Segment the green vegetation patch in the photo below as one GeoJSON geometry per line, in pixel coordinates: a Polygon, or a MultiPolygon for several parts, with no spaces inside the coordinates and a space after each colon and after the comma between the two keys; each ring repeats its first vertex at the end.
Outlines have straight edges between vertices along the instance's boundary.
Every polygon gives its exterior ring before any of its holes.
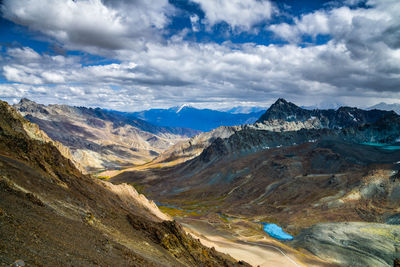
{"type": "Polygon", "coordinates": [[[189,211],[175,208],[171,207],[159,206],[158,207],[162,212],[167,214],[173,217],[177,217],[194,216],[201,216],[200,214],[194,211],[189,211]]]}
{"type": "Polygon", "coordinates": [[[130,183],[131,187],[132,185],[138,193],[141,194],[145,195],[145,190],[146,186],[140,184],[134,183],[130,183]]]}
{"type": "Polygon", "coordinates": [[[364,227],[359,230],[362,232],[369,233],[369,234],[382,236],[391,239],[396,240],[394,241],[399,242],[399,238],[393,233],[392,229],[386,228],[365,227],[364,227]]]}

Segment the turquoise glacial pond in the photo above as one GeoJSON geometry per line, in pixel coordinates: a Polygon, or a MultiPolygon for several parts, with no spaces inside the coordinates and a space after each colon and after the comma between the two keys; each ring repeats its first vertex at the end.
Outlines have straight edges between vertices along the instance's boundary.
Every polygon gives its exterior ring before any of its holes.
{"type": "Polygon", "coordinates": [[[262,221],[263,226],[263,230],[270,236],[277,239],[282,240],[291,240],[294,238],[291,235],[283,231],[283,229],[279,226],[275,224],[271,223],[263,223],[262,221]]]}
{"type": "Polygon", "coordinates": [[[383,149],[390,150],[399,150],[400,148],[400,146],[398,145],[394,145],[382,143],[372,143],[366,142],[368,143],[361,143],[364,145],[374,146],[379,147],[383,149]]]}

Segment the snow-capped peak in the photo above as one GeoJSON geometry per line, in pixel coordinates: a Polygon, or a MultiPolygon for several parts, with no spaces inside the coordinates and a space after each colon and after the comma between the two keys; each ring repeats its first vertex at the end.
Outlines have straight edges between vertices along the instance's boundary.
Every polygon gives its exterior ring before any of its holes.
{"type": "Polygon", "coordinates": [[[190,107],[190,105],[188,104],[183,104],[183,106],[182,104],[176,112],[177,113],[178,113],[185,107],[190,107]]]}

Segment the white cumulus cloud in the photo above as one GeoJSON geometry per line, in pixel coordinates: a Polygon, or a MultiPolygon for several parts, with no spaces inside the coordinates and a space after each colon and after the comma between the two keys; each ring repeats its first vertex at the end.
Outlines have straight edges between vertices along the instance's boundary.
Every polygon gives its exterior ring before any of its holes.
{"type": "Polygon", "coordinates": [[[215,0],[211,1],[207,0],[191,0],[194,2],[198,3],[204,11],[207,22],[211,25],[214,25],[220,22],[226,22],[233,28],[248,30],[255,24],[270,19],[273,13],[274,8],[269,0],[215,0]]]}
{"type": "Polygon", "coordinates": [[[149,38],[156,39],[159,34],[156,30],[161,30],[168,21],[167,15],[173,9],[167,0],[139,0],[131,1],[115,0],[111,1],[91,0],[68,1],[62,0],[43,0],[39,1],[29,0],[4,0],[2,7],[3,17],[12,21],[43,33],[57,40],[71,49],[75,49],[84,47],[88,50],[94,52],[98,52],[97,48],[108,50],[112,50],[124,48],[135,49],[143,49],[145,41],[149,38]]]}

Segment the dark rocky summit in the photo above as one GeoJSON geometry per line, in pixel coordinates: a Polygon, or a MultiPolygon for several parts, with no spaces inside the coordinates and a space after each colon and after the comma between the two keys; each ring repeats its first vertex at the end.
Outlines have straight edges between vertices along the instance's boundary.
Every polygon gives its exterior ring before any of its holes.
{"type": "Polygon", "coordinates": [[[292,121],[304,121],[312,119],[317,119],[320,121],[322,128],[342,128],[374,123],[385,116],[397,114],[392,111],[385,111],[373,109],[374,110],[362,110],[357,108],[347,107],[341,107],[336,110],[331,109],[329,110],[318,110],[320,109],[309,110],[301,108],[292,103],[280,98],[261,116],[257,122],[261,122],[273,120],[292,121]]]}

